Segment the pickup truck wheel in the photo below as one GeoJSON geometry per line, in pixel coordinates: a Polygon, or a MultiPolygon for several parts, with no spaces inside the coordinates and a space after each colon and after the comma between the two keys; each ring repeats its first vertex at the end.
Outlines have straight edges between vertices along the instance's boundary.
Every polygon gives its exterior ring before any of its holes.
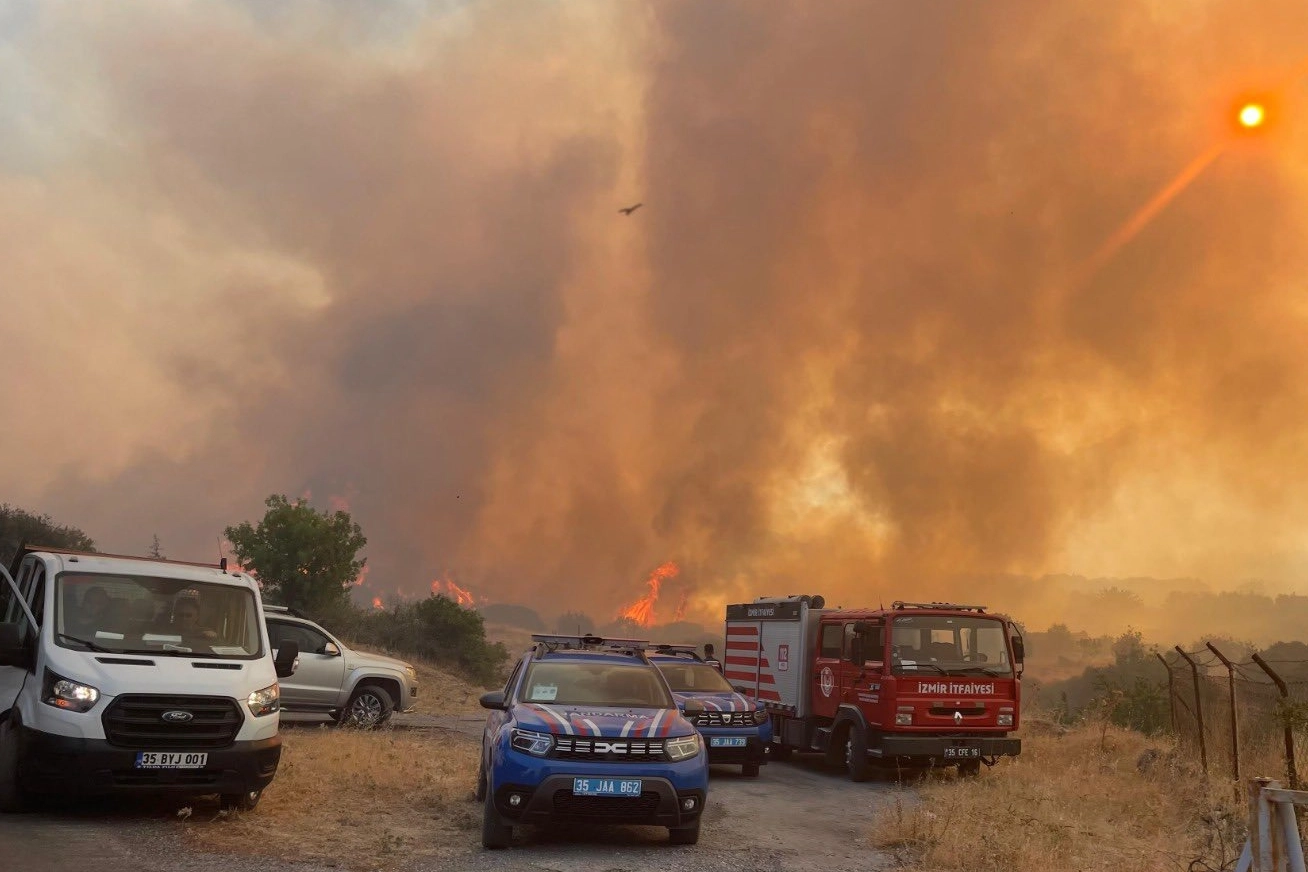
{"type": "Polygon", "coordinates": [[[14,716],[0,723],[0,812],[9,813],[20,813],[28,809],[29,799],[19,780],[19,763],[18,732],[15,726],[14,716]]]}
{"type": "Polygon", "coordinates": [[[225,811],[249,812],[254,810],[258,805],[262,794],[262,790],[254,790],[242,793],[230,794],[224,794],[220,796],[220,808],[225,811]]]}
{"type": "Polygon", "coordinates": [[[742,772],[743,776],[752,778],[758,776],[760,772],[760,764],[756,762],[750,762],[742,764],[742,772]]]}
{"type": "Polygon", "coordinates": [[[700,821],[698,818],[693,825],[669,828],[669,835],[670,843],[674,845],[693,845],[698,843],[700,832],[700,821]]]}
{"type": "Polygon", "coordinates": [[[389,720],[394,708],[394,702],[387,691],[377,685],[368,684],[357,688],[342,713],[339,723],[343,726],[348,726],[364,729],[372,729],[380,726],[389,720]]]}
{"type": "Polygon", "coordinates": [[[852,781],[857,782],[864,782],[870,777],[871,767],[867,755],[866,736],[864,728],[856,723],[852,723],[848,729],[845,741],[845,765],[852,781]]]}
{"type": "Polygon", "coordinates": [[[483,822],[482,843],[484,848],[494,850],[503,849],[509,847],[513,833],[513,826],[505,821],[499,813],[494,804],[493,794],[487,782],[484,786],[483,822]]]}

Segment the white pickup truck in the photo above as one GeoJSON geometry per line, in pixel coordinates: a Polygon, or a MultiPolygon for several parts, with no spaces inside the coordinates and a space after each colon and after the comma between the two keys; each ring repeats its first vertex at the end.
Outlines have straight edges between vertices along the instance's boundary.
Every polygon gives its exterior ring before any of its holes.
{"type": "Polygon", "coordinates": [[[281,704],[286,711],[327,714],[341,725],[368,729],[383,725],[395,711],[408,712],[414,709],[418,693],[417,671],[413,666],[401,660],[353,650],[320,625],[283,606],[265,605],[268,635],[275,653],[287,642],[295,643],[301,661],[294,676],[281,680],[281,704]]]}
{"type": "Polygon", "coordinates": [[[227,567],[33,547],[19,551],[10,570],[0,567],[0,811],[21,811],[34,793],[64,795],[132,792],[144,794],[219,795],[225,806],[252,810],[277,771],[281,751],[279,681],[293,674],[298,653],[294,644],[283,644],[275,660],[265,631],[259,588],[248,574],[227,567]]]}

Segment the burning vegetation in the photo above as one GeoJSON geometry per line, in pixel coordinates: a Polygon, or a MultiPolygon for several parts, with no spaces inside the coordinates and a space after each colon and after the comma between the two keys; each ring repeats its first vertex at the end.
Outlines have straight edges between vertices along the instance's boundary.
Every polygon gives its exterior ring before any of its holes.
{"type": "MultiPolygon", "coordinates": [[[[670,561],[662,564],[655,569],[646,580],[648,591],[645,595],[620,611],[618,617],[632,622],[641,627],[650,627],[654,622],[654,610],[664,582],[679,575],[681,568],[674,562],[670,561]]],[[[677,610],[678,615],[684,614],[685,593],[677,610]]]]}

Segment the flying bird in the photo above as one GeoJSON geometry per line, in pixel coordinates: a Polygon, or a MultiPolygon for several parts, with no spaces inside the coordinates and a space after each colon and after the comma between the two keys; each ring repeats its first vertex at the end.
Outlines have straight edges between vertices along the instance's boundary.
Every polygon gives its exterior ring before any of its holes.
{"type": "Polygon", "coordinates": [[[640,208],[644,203],[638,203],[634,205],[629,207],[619,209],[618,211],[623,214],[629,216],[636,210],[640,208]]]}

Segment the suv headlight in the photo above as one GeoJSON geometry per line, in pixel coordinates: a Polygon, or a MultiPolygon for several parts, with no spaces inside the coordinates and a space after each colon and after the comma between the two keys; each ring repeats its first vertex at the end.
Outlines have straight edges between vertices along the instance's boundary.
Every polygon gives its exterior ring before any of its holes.
{"type": "Polygon", "coordinates": [[[417,676],[417,672],[415,668],[411,665],[406,664],[405,669],[406,673],[411,680],[416,680],[417,676]]]}
{"type": "Polygon", "coordinates": [[[263,716],[277,712],[279,708],[280,691],[278,683],[274,684],[251,693],[247,699],[247,705],[252,714],[256,717],[263,716]]]}
{"type": "Polygon", "coordinates": [[[691,758],[699,752],[700,740],[698,734],[694,735],[666,740],[665,747],[668,757],[675,762],[691,758]]]}
{"type": "Polygon", "coordinates": [[[44,675],[42,701],[48,705],[70,711],[85,712],[93,708],[99,700],[100,692],[95,687],[64,678],[46,669],[44,675]]]}
{"type": "Polygon", "coordinates": [[[511,746],[515,749],[534,756],[544,757],[548,755],[553,746],[553,739],[551,735],[527,730],[513,729],[511,735],[511,746]]]}
{"type": "Polygon", "coordinates": [[[757,725],[761,725],[766,723],[770,720],[770,715],[768,711],[764,709],[758,709],[753,714],[753,722],[757,725]]]}

